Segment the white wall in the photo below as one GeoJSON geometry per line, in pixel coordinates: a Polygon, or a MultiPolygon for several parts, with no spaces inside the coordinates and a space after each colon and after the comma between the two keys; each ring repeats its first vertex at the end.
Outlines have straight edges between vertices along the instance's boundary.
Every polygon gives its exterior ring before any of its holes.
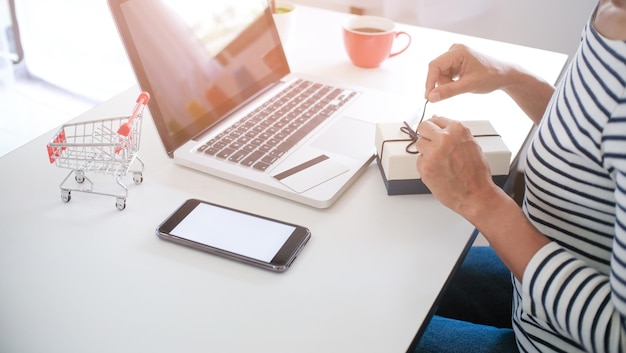
{"type": "MultiPolygon", "coordinates": [[[[493,0],[389,0],[385,2],[386,9],[394,7],[394,3],[412,3],[418,14],[411,18],[404,17],[403,20],[421,25],[482,37],[571,54],[577,49],[581,32],[596,2],[589,0],[527,0],[523,1],[493,0]],[[453,16],[453,20],[448,19],[453,16]]],[[[397,18],[402,18],[402,12],[394,14],[397,18]]]]}
{"type": "Polygon", "coordinates": [[[367,13],[387,16],[399,22],[407,23],[518,44],[565,53],[570,55],[574,53],[578,45],[581,31],[596,3],[594,0],[428,0],[294,0],[292,2],[347,11],[351,5],[364,8],[367,13]]]}
{"type": "MultiPolygon", "coordinates": [[[[105,0],[17,0],[17,7],[25,53],[25,64],[34,75],[72,92],[76,92],[98,101],[108,98],[134,83],[134,78],[105,0]]],[[[591,0],[357,0],[285,0],[300,4],[323,7],[341,11],[348,11],[350,6],[361,7],[368,13],[389,16],[397,21],[509,42],[572,54],[577,46],[582,27],[596,2],[591,0]]]]}
{"type": "Polygon", "coordinates": [[[109,98],[134,84],[135,79],[111,15],[105,0],[17,0],[16,5],[24,52],[24,63],[32,75],[52,84],[95,101],[101,101],[109,98]]]}

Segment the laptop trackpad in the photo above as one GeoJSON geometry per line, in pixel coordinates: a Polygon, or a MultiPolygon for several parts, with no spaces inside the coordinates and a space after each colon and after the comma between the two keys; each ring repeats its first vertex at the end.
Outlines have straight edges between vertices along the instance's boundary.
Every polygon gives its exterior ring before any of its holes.
{"type": "Polygon", "coordinates": [[[311,146],[320,152],[318,156],[278,174],[274,175],[281,183],[295,191],[301,193],[340,175],[351,169],[339,161],[326,155],[325,152],[331,155],[339,155],[356,160],[367,160],[372,153],[374,142],[374,124],[345,116],[343,116],[331,124],[328,129],[312,141],[311,146]]]}
{"type": "Polygon", "coordinates": [[[286,186],[299,193],[301,193],[325,182],[350,170],[345,166],[323,154],[319,156],[273,176],[286,186]]]}
{"type": "Polygon", "coordinates": [[[337,154],[345,157],[349,157],[360,161],[368,159],[372,155],[374,146],[375,136],[375,129],[374,124],[347,116],[343,116],[333,122],[331,126],[319,136],[313,140],[311,146],[323,152],[325,151],[331,154],[337,154]]]}

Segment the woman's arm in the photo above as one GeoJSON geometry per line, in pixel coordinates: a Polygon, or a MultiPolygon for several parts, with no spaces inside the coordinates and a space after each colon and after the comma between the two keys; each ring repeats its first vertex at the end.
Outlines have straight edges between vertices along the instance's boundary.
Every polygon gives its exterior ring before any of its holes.
{"type": "Polygon", "coordinates": [[[515,201],[493,182],[489,168],[483,153],[469,130],[459,122],[441,117],[434,117],[421,123],[419,127],[420,138],[415,144],[421,155],[416,165],[421,177],[436,198],[443,204],[468,220],[482,233],[503,261],[516,277],[521,280],[527,264],[535,253],[550,240],[540,233],[527,219],[515,201]]]}

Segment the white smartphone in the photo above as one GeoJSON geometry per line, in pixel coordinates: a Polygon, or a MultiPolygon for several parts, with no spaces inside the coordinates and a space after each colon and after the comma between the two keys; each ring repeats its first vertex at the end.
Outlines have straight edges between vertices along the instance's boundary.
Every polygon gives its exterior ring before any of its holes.
{"type": "Polygon", "coordinates": [[[162,239],[221,256],[277,272],[283,272],[287,270],[310,238],[311,234],[308,228],[293,224],[196,199],[188,199],[179,208],[157,227],[156,233],[162,239]]]}

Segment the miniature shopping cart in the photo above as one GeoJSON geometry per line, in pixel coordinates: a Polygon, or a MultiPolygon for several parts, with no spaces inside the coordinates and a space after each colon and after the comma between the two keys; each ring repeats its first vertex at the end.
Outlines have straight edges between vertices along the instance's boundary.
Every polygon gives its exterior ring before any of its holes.
{"type": "Polygon", "coordinates": [[[148,92],[142,92],[137,99],[135,108],[130,116],[104,119],[63,125],[48,144],[47,147],[50,164],[54,163],[59,167],[71,170],[60,184],[61,198],[65,203],[71,201],[71,191],[85,192],[116,197],[117,210],[125,209],[128,190],[121,180],[129,172],[133,172],[133,180],[135,184],[140,184],[143,180],[144,163],[137,155],[139,148],[143,111],[150,98],[148,92]],[[115,182],[113,189],[96,189],[93,181],[87,177],[88,173],[95,173],[112,175],[115,182]],[[75,183],[69,179],[73,174],[75,183]]]}

